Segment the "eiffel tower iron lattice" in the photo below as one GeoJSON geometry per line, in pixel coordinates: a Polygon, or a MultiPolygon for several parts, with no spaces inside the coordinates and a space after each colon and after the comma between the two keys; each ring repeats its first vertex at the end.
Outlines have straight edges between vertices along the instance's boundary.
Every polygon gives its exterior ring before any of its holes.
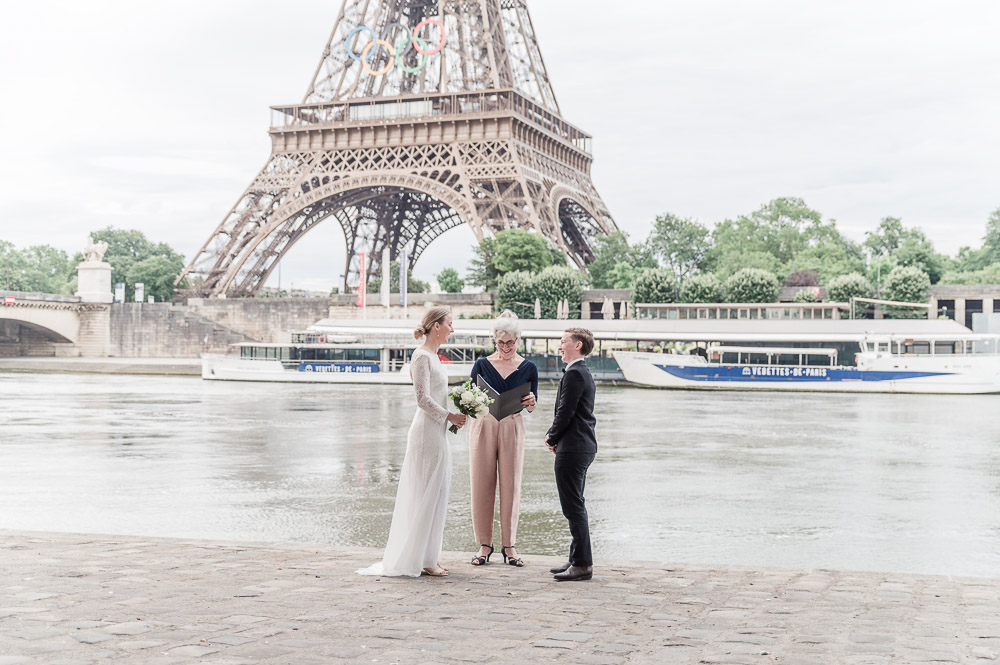
{"type": "Polygon", "coordinates": [[[477,238],[511,228],[535,230],[582,268],[593,258],[593,238],[618,229],[590,179],[591,137],[562,119],[524,0],[344,0],[319,66],[302,104],[272,107],[272,154],[264,167],[177,280],[189,279],[192,294],[213,297],[253,296],[259,292],[284,254],[315,226],[331,216],[341,224],[348,249],[343,290],[359,283],[359,252],[370,257],[366,274],[376,274],[384,247],[394,261],[405,247],[410,269],[430,243],[455,226],[468,223],[477,238]]]}

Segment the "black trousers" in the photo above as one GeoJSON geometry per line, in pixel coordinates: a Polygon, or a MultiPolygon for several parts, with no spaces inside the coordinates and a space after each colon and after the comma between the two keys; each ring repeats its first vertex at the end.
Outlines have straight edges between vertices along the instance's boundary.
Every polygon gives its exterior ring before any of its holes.
{"type": "Polygon", "coordinates": [[[563,453],[557,452],[555,456],[554,470],[557,488],[563,513],[568,521],[572,540],[569,555],[569,562],[576,566],[593,566],[593,561],[588,516],[585,504],[584,493],[587,472],[595,457],[594,453],[563,453]]]}

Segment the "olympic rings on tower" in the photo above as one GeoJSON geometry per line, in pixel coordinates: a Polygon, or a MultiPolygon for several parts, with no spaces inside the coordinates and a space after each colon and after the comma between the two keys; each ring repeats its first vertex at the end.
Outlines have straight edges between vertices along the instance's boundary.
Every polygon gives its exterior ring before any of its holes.
{"type": "Polygon", "coordinates": [[[393,23],[386,26],[379,37],[369,26],[359,26],[350,31],[345,40],[348,57],[355,61],[360,62],[367,73],[373,76],[380,76],[389,72],[396,63],[404,73],[415,73],[420,71],[426,66],[429,56],[439,53],[445,44],[446,38],[443,22],[434,19],[424,18],[414,29],[411,34],[407,28],[400,23],[393,23]],[[437,26],[440,31],[440,42],[433,48],[428,50],[428,43],[418,35],[421,29],[429,25],[437,26]],[[380,48],[384,48],[389,56],[387,64],[379,70],[374,70],[370,66],[380,48]],[[363,32],[367,33],[371,39],[362,49],[360,54],[355,52],[351,44],[358,34],[363,32]],[[409,68],[402,60],[411,48],[422,56],[418,65],[409,68]],[[401,28],[404,35],[394,46],[388,39],[395,28],[401,28]]]}

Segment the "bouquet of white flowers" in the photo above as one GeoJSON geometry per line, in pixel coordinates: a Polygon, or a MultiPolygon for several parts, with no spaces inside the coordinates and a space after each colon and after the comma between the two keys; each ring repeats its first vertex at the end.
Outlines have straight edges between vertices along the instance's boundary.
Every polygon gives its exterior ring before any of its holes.
{"type": "MultiPolygon", "coordinates": [[[[465,416],[473,418],[488,412],[488,408],[494,401],[480,388],[469,380],[463,384],[452,389],[449,394],[458,411],[465,416]]],[[[458,433],[458,428],[453,424],[448,428],[453,433],[458,433]]]]}

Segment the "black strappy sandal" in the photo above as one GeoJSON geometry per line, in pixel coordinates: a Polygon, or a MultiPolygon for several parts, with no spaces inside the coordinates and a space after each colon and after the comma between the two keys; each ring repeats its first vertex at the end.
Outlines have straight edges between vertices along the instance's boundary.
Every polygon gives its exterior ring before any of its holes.
{"type": "Polygon", "coordinates": [[[482,544],[481,547],[489,547],[489,553],[483,557],[482,555],[473,557],[471,564],[475,566],[479,566],[487,564],[489,561],[490,557],[494,552],[494,546],[491,544],[482,544]]]}
{"type": "Polygon", "coordinates": [[[508,556],[505,552],[506,549],[514,549],[515,546],[501,546],[501,553],[506,564],[518,567],[522,567],[525,565],[521,557],[514,558],[513,556],[508,557],[508,556]]]}

